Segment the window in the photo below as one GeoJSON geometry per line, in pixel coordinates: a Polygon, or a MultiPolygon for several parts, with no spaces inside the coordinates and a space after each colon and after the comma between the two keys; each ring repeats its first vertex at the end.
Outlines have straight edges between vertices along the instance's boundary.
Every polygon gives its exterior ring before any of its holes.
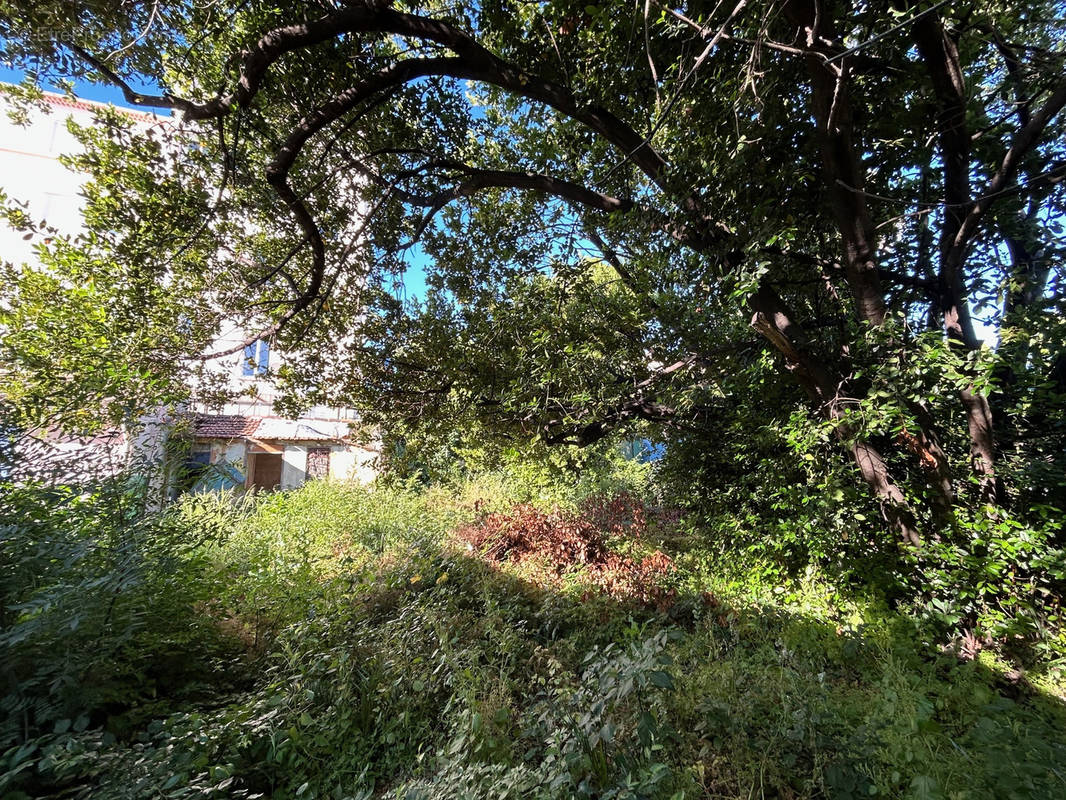
{"type": "Polygon", "coordinates": [[[267,372],[269,365],[269,342],[265,340],[259,340],[248,345],[244,349],[242,361],[242,376],[261,376],[267,372]]]}
{"type": "Polygon", "coordinates": [[[329,474],[330,456],[331,448],[310,448],[307,453],[306,475],[307,479],[322,479],[327,478],[329,474]]]}

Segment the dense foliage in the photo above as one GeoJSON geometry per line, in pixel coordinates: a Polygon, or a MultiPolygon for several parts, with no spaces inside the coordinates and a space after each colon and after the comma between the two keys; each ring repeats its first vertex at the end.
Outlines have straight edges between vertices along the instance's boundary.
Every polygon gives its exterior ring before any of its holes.
{"type": "MultiPolygon", "coordinates": [[[[91,79],[119,86],[131,104],[175,113],[150,126],[110,113],[72,164],[89,172],[86,237],[44,245],[47,268],[11,271],[6,328],[18,328],[22,303],[41,321],[4,335],[5,391],[43,400],[58,394],[66,372],[33,369],[60,360],[40,334],[68,329],[83,346],[65,358],[95,367],[76,395],[118,416],[136,406],[137,388],[179,387],[203,370],[200,356],[224,320],[236,317],[292,354],[280,378],[296,404],[330,400],[358,405],[368,423],[430,430],[456,425],[508,440],[586,444],[641,423],[684,445],[715,452],[731,427],[755,438],[761,425],[795,421],[789,440],[830,441],[852,464],[894,537],[912,545],[958,535],[978,504],[1013,505],[1029,526],[1031,504],[1062,506],[1066,333],[1062,315],[1064,36],[1062,3],[864,4],[811,0],[670,4],[396,2],[64,3],[6,1],[0,19],[3,57],[38,80],[91,79]],[[414,303],[403,302],[403,283],[424,268],[429,289],[414,303]],[[770,415],[734,414],[772,396],[770,415]],[[108,314],[77,314],[87,304],[108,314]]],[[[10,205],[9,218],[29,236],[48,237],[47,225],[10,205]]],[[[38,92],[32,79],[16,93],[24,105],[38,92]]]]}
{"type": "Polygon", "coordinates": [[[85,174],[85,230],[66,237],[1,193],[6,222],[38,244],[38,262],[0,267],[0,795],[61,797],[604,798],[780,797],[1049,798],[1066,794],[1063,696],[1066,482],[1066,317],[1063,313],[1066,13],[1060,0],[1027,4],[768,0],[730,4],[308,0],[297,2],[0,2],[0,57],[29,74],[9,95],[16,118],[36,107],[42,81],[93,80],[120,86],[129,104],[175,112],[152,121],[104,110],[66,163],[85,174]],[[152,513],[147,475],[42,473],[27,450],[67,435],[134,428],[144,409],[219,399],[212,342],[235,321],[285,354],[283,412],[325,402],[358,407],[366,435],[382,439],[384,475],[375,489],[316,482],[287,496],[193,497],[152,513]]]}
{"type": "Polygon", "coordinates": [[[2,646],[4,728],[0,729],[0,792],[4,797],[135,798],[251,797],[302,798],[603,798],[786,797],[1051,798],[1066,790],[1060,768],[1066,753],[1062,663],[1045,660],[1024,677],[977,642],[962,639],[945,652],[921,641],[932,632],[874,599],[846,598],[812,572],[798,582],[750,575],[741,581],[724,578],[703,537],[685,535],[675,518],[630,496],[594,496],[574,505],[510,476],[486,477],[442,490],[367,489],[317,481],[292,494],[245,498],[195,496],[143,523],[114,506],[131,489],[107,485],[78,499],[27,490],[7,501],[25,522],[6,528],[2,544],[7,611],[2,646]],[[611,557],[622,576],[660,550],[665,566],[639,584],[645,595],[605,579],[611,557]],[[520,543],[545,537],[590,547],[543,548],[522,556],[520,543]]]}

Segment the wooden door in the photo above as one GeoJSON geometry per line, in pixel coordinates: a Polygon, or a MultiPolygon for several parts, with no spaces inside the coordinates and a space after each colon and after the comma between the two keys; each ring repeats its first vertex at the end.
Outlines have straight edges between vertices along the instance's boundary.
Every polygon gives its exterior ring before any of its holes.
{"type": "Polygon", "coordinates": [[[252,457],[252,486],[259,490],[266,491],[276,490],[280,486],[282,467],[282,454],[255,453],[252,457]]]}

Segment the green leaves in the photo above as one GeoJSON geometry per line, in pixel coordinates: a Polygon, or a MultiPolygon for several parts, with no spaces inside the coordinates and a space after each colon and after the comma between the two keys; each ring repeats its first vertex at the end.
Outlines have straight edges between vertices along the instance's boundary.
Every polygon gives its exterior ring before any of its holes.
{"type": "MultiPolygon", "coordinates": [[[[375,4],[230,3],[146,5],[119,14],[113,3],[5,3],[0,44],[8,57],[48,78],[105,74],[79,58],[70,43],[96,54],[120,79],[144,80],[194,104],[245,93],[161,125],[105,110],[66,163],[86,173],[84,236],[47,242],[49,228],[7,197],[5,217],[21,234],[42,239],[38,265],[6,265],[0,275],[0,393],[10,422],[85,432],[127,422],[150,406],[218,398],[200,357],[226,320],[261,329],[286,320],[275,340],[289,361],[280,373],[286,413],[315,404],[356,405],[365,427],[395,442],[397,471],[452,478],[471,465],[521,464],[516,481],[534,496],[564,469],[596,481],[615,441],[640,438],[668,443],[663,473],[727,565],[740,553],[776,575],[829,567],[844,581],[871,580],[951,626],[979,625],[1036,637],[1063,593],[1060,528],[1064,479],[1066,318],[1062,296],[1062,197],[1048,169],[1064,160],[1063,116],[1054,116],[1008,189],[982,196],[1025,116],[1032,117],[1063,72],[1059,6],[981,8],[965,19],[948,3],[934,17],[951,32],[968,92],[961,115],[935,113],[940,89],[914,50],[913,31],[876,3],[834,6],[821,47],[864,46],[831,62],[847,64],[829,102],[811,98],[817,73],[796,72],[826,55],[804,59],[793,16],[767,3],[677,11],[634,4],[492,2],[385,9],[375,4]],[[993,205],[978,227],[957,280],[938,263],[954,238],[947,157],[934,149],[943,120],[967,121],[966,192],[993,205]],[[989,511],[972,480],[971,419],[957,397],[963,389],[989,401],[981,413],[993,430],[993,460],[1015,509],[989,511]],[[883,522],[905,504],[930,547],[905,556],[883,522]],[[944,314],[990,316],[987,347],[941,333],[944,314]],[[871,489],[861,485],[846,453],[860,442],[878,458],[871,489]],[[781,301],[759,310],[777,323],[754,332],[752,298],[763,288],[781,301]],[[852,147],[847,175],[832,175],[826,161],[852,147]],[[411,80],[387,79],[428,63],[440,67],[411,80]],[[545,454],[547,443],[603,448],[545,454]],[[428,288],[413,299],[413,273],[425,273],[428,288]],[[407,12],[431,19],[403,31],[407,12]]],[[[279,619],[299,616],[279,587],[312,591],[323,533],[311,525],[273,556],[249,544],[247,558],[263,567],[242,604],[261,597],[279,619]]],[[[391,517],[373,529],[380,549],[408,529],[391,517]]],[[[82,636],[89,621],[73,614],[69,635],[82,636]]],[[[25,85],[17,115],[40,93],[25,85]]]]}
{"type": "Polygon", "coordinates": [[[669,673],[660,670],[650,673],[648,677],[652,685],[658,688],[665,689],[673,689],[674,685],[673,680],[669,673]]]}

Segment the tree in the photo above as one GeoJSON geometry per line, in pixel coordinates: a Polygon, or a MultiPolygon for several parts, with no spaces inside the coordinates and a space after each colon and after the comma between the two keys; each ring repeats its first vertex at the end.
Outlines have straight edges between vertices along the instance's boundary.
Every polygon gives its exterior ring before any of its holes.
{"type": "MultiPolygon", "coordinates": [[[[201,313],[189,325],[190,342],[206,342],[221,316],[244,310],[298,357],[282,377],[299,398],[356,401],[373,423],[477,420],[502,433],[582,445],[639,420],[684,435],[711,428],[739,367],[769,351],[851,458],[902,542],[919,545],[923,519],[948,520],[972,474],[974,501],[1004,503],[1018,491],[1004,480],[1004,458],[1063,457],[1045,423],[1061,416],[1066,375],[1061,293],[1065,83],[1062,4],[942,3],[850,4],[817,0],[674,6],[656,2],[592,5],[569,2],[402,3],[322,0],[298,3],[3,3],[5,56],[44,78],[78,76],[117,84],[134,105],[174,109],[190,146],[169,149],[98,144],[81,163],[96,175],[89,220],[97,238],[75,246],[134,272],[136,286],[196,285],[201,313]],[[394,288],[416,244],[432,261],[426,302],[405,305],[394,288]],[[1004,345],[992,352],[973,321],[986,308],[1004,345]],[[176,229],[166,221],[201,215],[203,223],[176,229]],[[159,92],[136,91],[146,78],[159,92]]],[[[123,130],[128,145],[147,136],[123,130]]]]}

